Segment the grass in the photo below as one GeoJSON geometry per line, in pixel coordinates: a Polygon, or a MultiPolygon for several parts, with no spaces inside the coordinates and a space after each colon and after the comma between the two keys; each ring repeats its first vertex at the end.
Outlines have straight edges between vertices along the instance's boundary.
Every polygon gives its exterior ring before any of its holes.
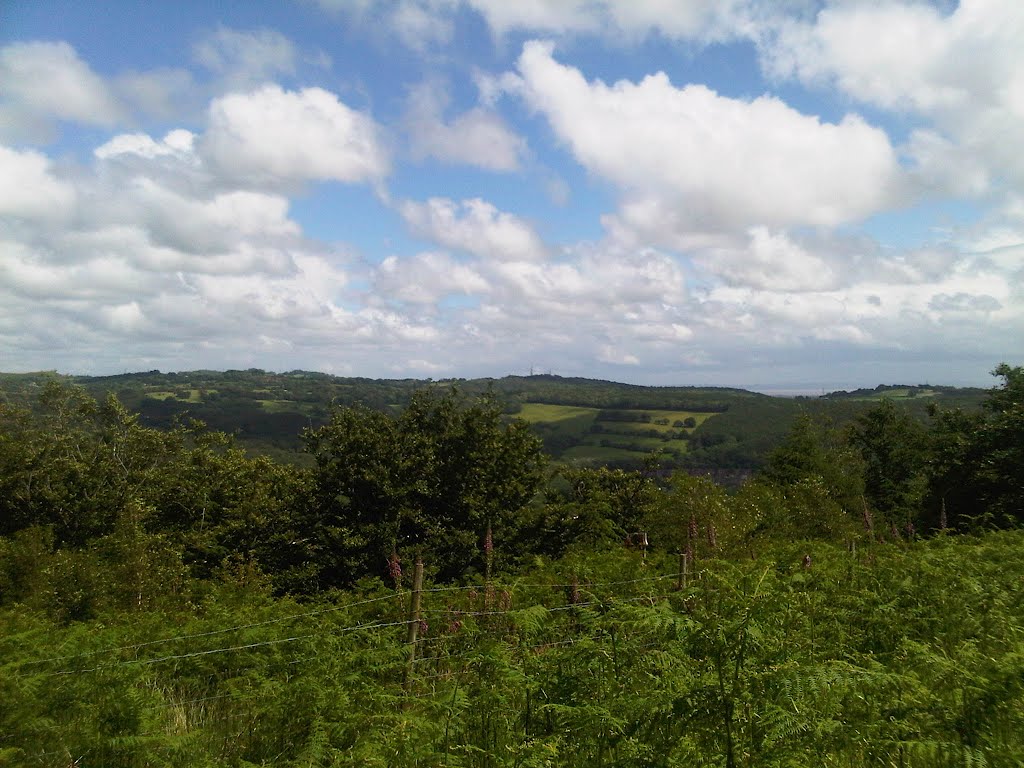
{"type": "Polygon", "coordinates": [[[277,399],[260,399],[255,401],[266,411],[270,413],[293,412],[303,412],[299,404],[294,401],[277,399]]]}
{"type": "Polygon", "coordinates": [[[941,393],[935,390],[905,388],[907,389],[892,389],[861,397],[849,398],[854,400],[873,401],[878,401],[883,399],[906,400],[911,400],[917,398],[922,398],[935,397],[941,393]]]}
{"type": "Polygon", "coordinates": [[[692,417],[698,425],[717,414],[691,411],[676,411],[645,409],[629,409],[629,413],[636,417],[650,416],[651,421],[597,421],[598,416],[602,409],[585,407],[534,403],[526,403],[517,415],[537,428],[538,432],[560,436],[576,443],[560,452],[559,459],[574,464],[596,464],[624,460],[637,460],[653,452],[669,458],[688,449],[687,442],[681,439],[665,440],[649,433],[689,432],[693,428],[686,429],[672,425],[692,417]],[[631,448],[601,445],[602,441],[634,446],[631,448]],[[600,425],[601,432],[591,432],[595,425],[600,425]],[[655,424],[658,419],[667,420],[668,424],[655,424]]]}
{"type": "MultiPolygon", "coordinates": [[[[192,403],[200,403],[202,399],[199,389],[189,389],[186,396],[184,391],[156,390],[150,390],[145,392],[145,396],[157,400],[166,400],[174,398],[192,403]]],[[[207,390],[211,393],[216,390],[207,390]]]]}
{"type": "Polygon", "coordinates": [[[592,423],[600,409],[593,408],[535,403],[527,403],[522,405],[522,410],[515,415],[531,423],[553,423],[571,419],[577,419],[582,416],[589,416],[592,423]]]}

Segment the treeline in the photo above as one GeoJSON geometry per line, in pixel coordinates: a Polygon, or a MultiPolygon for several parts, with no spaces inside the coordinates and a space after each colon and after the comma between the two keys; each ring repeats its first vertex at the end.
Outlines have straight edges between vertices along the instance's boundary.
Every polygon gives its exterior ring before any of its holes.
{"type": "MultiPolygon", "coordinates": [[[[440,392],[456,387],[467,397],[494,394],[507,417],[519,413],[524,403],[558,404],[596,408],[613,420],[617,413],[648,409],[715,414],[687,435],[686,451],[674,463],[692,471],[759,470],[801,411],[846,423],[872,405],[868,398],[775,398],[737,389],[685,387],[643,387],[596,380],[542,376],[465,380],[382,380],[334,376],[301,370],[278,374],[251,368],[244,371],[148,372],[99,377],[61,377],[54,374],[0,374],[0,402],[33,406],[48,379],[79,385],[101,402],[111,393],[146,426],[169,430],[179,421],[200,420],[212,430],[228,432],[249,452],[308,467],[313,465],[302,438],[303,429],[324,427],[334,407],[361,406],[395,415],[406,407],[416,392],[425,388],[440,392]]],[[[898,404],[924,422],[929,404],[974,409],[981,401],[980,391],[934,387],[927,397],[901,398],[898,404]]],[[[535,424],[534,431],[545,440],[545,449],[558,460],[567,450],[586,444],[586,430],[570,430],[562,420],[550,430],[535,424]]],[[[609,464],[635,469],[642,465],[643,450],[632,457],[621,456],[609,464]]],[[[906,388],[867,391],[872,397],[890,390],[901,396],[906,388]]]]}
{"type": "Polygon", "coordinates": [[[651,409],[708,412],[724,412],[736,398],[762,399],[766,396],[740,389],[716,387],[660,387],[632,385],[600,380],[543,375],[525,377],[509,376],[501,379],[483,380],[499,394],[513,402],[530,402],[609,409],[651,409]]]}
{"type": "MultiPolygon", "coordinates": [[[[481,547],[487,537],[506,568],[535,555],[559,557],[573,545],[599,546],[620,541],[631,531],[647,530],[655,547],[672,550],[683,546],[680,536],[690,522],[716,527],[719,539],[739,549],[762,535],[823,536],[846,541],[866,526],[877,537],[898,537],[983,524],[1014,525],[1024,519],[1024,500],[1020,469],[1024,464],[1024,369],[1003,365],[996,371],[1004,383],[990,392],[981,411],[937,410],[927,426],[885,400],[839,429],[812,415],[803,415],[754,479],[732,494],[706,480],[678,473],[666,488],[654,463],[642,470],[550,468],[539,441],[523,422],[505,420],[501,403],[492,395],[469,398],[449,389],[418,391],[398,414],[359,407],[336,408],[327,424],[303,433],[310,466],[302,468],[248,455],[227,436],[192,421],[164,431],[145,426],[112,395],[100,404],[82,390],[51,381],[34,408],[0,405],[0,536],[29,536],[36,544],[87,559],[97,548],[114,553],[132,547],[133,556],[177,559],[188,574],[204,579],[230,558],[245,560],[267,576],[279,592],[307,594],[385,573],[389,559],[424,556],[440,579],[455,579],[485,570],[481,547]]],[[[14,580],[3,593],[9,597],[29,588],[14,580]]]]}

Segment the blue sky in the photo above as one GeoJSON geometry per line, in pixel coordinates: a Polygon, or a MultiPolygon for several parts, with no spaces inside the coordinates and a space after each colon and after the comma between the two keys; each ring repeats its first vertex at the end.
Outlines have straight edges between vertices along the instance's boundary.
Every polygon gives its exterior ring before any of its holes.
{"type": "Polygon", "coordinates": [[[279,0],[275,2],[8,2],[0,3],[0,370],[102,374],[149,369],[298,368],[372,377],[499,376],[533,370],[651,384],[708,384],[805,391],[894,383],[991,384],[988,372],[1001,361],[1020,364],[1024,342],[1024,6],[1015,0],[928,3],[791,0],[279,0]]]}

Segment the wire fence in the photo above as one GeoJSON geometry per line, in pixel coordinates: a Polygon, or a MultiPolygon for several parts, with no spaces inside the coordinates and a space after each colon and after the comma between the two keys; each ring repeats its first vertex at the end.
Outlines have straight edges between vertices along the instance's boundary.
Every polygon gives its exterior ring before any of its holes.
{"type": "MultiPolygon", "coordinates": [[[[323,673],[329,669],[379,683],[398,700],[414,703],[450,696],[450,683],[473,673],[474,663],[500,658],[507,669],[526,678],[538,657],[588,643],[607,643],[609,639],[581,626],[580,622],[635,605],[656,605],[670,599],[674,592],[664,590],[664,583],[678,574],[661,574],[626,579],[599,581],[489,583],[464,586],[437,586],[421,589],[422,608],[412,616],[410,589],[269,618],[109,646],[71,654],[19,661],[7,666],[14,678],[33,685],[50,679],[61,685],[92,674],[118,674],[117,684],[145,692],[141,705],[153,712],[185,712],[222,704],[244,712],[213,710],[207,716],[221,718],[259,715],[250,705],[274,693],[265,686],[290,681],[297,675],[323,673]],[[195,669],[169,666],[222,656],[231,658],[234,678],[250,674],[262,683],[249,690],[225,690],[214,669],[205,689],[186,699],[169,688],[157,692],[157,681],[195,673],[195,669]],[[405,634],[412,623],[422,631],[411,644],[405,634]],[[268,658],[259,653],[264,649],[275,652],[268,658]],[[222,642],[234,633],[237,642],[222,642]],[[430,622],[440,625],[429,631],[430,622]]],[[[0,735],[0,751],[10,739],[74,731],[91,717],[87,709],[74,709],[56,722],[28,725],[26,732],[0,735]]],[[[72,764],[79,757],[51,747],[32,756],[38,761],[59,756],[72,764]]],[[[151,731],[135,732],[136,737],[165,733],[170,723],[151,731]]],[[[633,644],[642,652],[658,643],[633,644]]],[[[0,642],[18,642],[18,635],[3,637],[0,642]]]]}

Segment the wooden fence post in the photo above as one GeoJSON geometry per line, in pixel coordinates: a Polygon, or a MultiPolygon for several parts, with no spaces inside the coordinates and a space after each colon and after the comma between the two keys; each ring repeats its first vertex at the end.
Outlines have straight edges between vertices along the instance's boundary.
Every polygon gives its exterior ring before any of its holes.
{"type": "Polygon", "coordinates": [[[679,567],[677,581],[677,590],[684,590],[688,585],[688,561],[689,559],[686,551],[679,552],[679,567]]]}
{"type": "Polygon", "coordinates": [[[424,565],[421,558],[416,558],[412,591],[410,597],[408,620],[407,642],[408,646],[408,659],[403,686],[407,689],[411,686],[421,616],[421,600],[424,565]]]}

